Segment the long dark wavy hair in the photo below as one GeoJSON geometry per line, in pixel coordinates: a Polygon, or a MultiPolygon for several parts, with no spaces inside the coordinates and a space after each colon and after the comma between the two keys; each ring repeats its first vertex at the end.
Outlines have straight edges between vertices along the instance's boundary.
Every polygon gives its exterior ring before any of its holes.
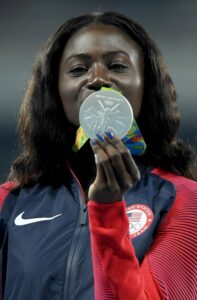
{"type": "Polygon", "coordinates": [[[58,71],[61,57],[65,46],[70,37],[78,30],[87,25],[93,23],[97,23],[108,24],[116,26],[127,32],[130,37],[138,43],[143,52],[145,64],[145,77],[144,95],[141,113],[138,119],[138,123],[147,144],[147,153],[139,159],[146,165],[159,166],[163,168],[196,180],[197,176],[194,161],[194,151],[188,146],[176,138],[180,120],[180,115],[177,104],[177,98],[175,88],[164,63],[159,50],[154,42],[145,31],[142,26],[123,15],[113,12],[99,12],[81,16],[71,19],[61,26],[57,31],[49,40],[47,44],[40,52],[35,63],[22,105],[19,118],[20,153],[16,159],[12,164],[9,179],[16,181],[19,185],[23,185],[33,182],[38,182],[42,181],[48,183],[69,182],[70,177],[70,173],[66,163],[67,155],[70,150],[73,143],[73,127],[66,119],[60,99],[58,91],[58,71]]]}

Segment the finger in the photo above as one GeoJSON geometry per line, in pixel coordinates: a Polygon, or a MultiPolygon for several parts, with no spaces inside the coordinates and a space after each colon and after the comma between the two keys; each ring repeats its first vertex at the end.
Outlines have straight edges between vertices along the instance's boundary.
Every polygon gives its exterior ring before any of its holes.
{"type": "Polygon", "coordinates": [[[96,176],[97,180],[101,181],[99,180],[105,181],[107,180],[104,169],[102,165],[99,160],[98,154],[95,153],[94,156],[95,156],[96,172],[96,176]]]}
{"type": "MultiPolygon", "coordinates": [[[[112,134],[114,133],[109,132],[105,132],[105,138],[111,146],[112,146],[119,152],[124,163],[124,165],[129,175],[133,178],[133,182],[136,182],[140,180],[140,173],[138,167],[137,167],[135,162],[128,149],[117,135],[112,134]]],[[[109,145],[108,148],[109,150],[109,145]]]]}
{"type": "Polygon", "coordinates": [[[91,140],[91,145],[92,149],[95,154],[95,161],[97,168],[97,179],[103,187],[105,182],[106,188],[109,188],[114,191],[120,189],[114,170],[111,164],[112,163],[109,156],[106,153],[98,141],[99,140],[91,140]]]}
{"type": "Polygon", "coordinates": [[[102,166],[104,170],[107,181],[107,185],[114,194],[119,193],[122,188],[121,189],[121,184],[119,180],[117,180],[116,172],[115,171],[113,167],[109,158],[107,156],[107,159],[103,159],[101,162],[102,166]]]}
{"type": "Polygon", "coordinates": [[[98,146],[94,149],[98,149],[99,157],[105,171],[108,183],[110,186],[116,189],[117,188],[125,192],[126,191],[130,188],[134,181],[132,176],[128,173],[123,160],[120,152],[110,143],[108,141],[105,136],[100,135],[96,135],[98,136],[98,141],[97,139],[98,146]]]}
{"type": "MultiPolygon", "coordinates": [[[[123,143],[119,137],[111,132],[108,131],[104,133],[106,134],[100,135],[102,134],[97,134],[98,140],[98,142],[102,148],[103,148],[106,153],[113,161],[113,166],[116,168],[117,172],[117,176],[120,176],[120,167],[122,171],[123,172],[126,185],[128,185],[128,176],[126,176],[125,168],[130,177],[130,182],[134,183],[140,180],[140,173],[129,151],[123,143]],[[121,157],[118,156],[118,152],[119,154],[121,157]],[[123,160],[123,165],[122,163],[123,160]]],[[[121,177],[120,179],[123,184],[123,178],[121,177]]]]}

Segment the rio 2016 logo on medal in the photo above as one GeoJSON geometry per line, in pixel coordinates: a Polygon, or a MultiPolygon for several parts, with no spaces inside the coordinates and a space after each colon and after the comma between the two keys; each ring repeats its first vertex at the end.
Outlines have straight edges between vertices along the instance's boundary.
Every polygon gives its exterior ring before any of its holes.
{"type": "Polygon", "coordinates": [[[153,221],[154,217],[152,210],[146,205],[142,204],[134,204],[136,205],[132,205],[126,208],[126,210],[129,222],[129,233],[131,238],[134,238],[140,235],[144,232],[149,228],[153,221]]]}

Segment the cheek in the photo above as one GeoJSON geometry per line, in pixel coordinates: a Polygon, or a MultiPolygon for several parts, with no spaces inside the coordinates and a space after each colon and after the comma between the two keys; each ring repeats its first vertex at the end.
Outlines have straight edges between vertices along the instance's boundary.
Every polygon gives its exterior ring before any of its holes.
{"type": "Polygon", "coordinates": [[[67,81],[67,84],[63,83],[60,81],[58,86],[59,92],[60,97],[65,114],[69,122],[77,127],[79,124],[78,116],[79,112],[77,98],[78,93],[76,91],[73,87],[74,86],[70,85],[67,81]]]}
{"type": "Polygon", "coordinates": [[[139,79],[141,78],[136,78],[135,80],[127,82],[127,87],[124,93],[124,90],[123,93],[124,95],[130,103],[132,107],[135,119],[136,118],[137,118],[140,112],[143,98],[144,84],[143,80],[139,79]]]}
{"type": "Polygon", "coordinates": [[[60,76],[58,86],[59,93],[62,100],[68,98],[68,97],[72,92],[73,91],[72,84],[71,85],[68,79],[64,76],[60,76]]]}

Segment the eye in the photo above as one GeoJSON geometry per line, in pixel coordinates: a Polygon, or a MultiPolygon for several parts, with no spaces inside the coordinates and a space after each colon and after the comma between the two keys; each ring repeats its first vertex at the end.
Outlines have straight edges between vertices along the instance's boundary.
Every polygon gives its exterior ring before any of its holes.
{"type": "Polygon", "coordinates": [[[72,76],[76,77],[80,76],[84,74],[88,71],[87,67],[86,67],[82,65],[79,65],[74,67],[68,72],[71,73],[72,76]]]}
{"type": "Polygon", "coordinates": [[[118,73],[122,73],[125,72],[126,68],[127,70],[127,66],[126,65],[122,63],[116,62],[117,63],[112,63],[109,65],[109,69],[113,71],[118,73]]]}

